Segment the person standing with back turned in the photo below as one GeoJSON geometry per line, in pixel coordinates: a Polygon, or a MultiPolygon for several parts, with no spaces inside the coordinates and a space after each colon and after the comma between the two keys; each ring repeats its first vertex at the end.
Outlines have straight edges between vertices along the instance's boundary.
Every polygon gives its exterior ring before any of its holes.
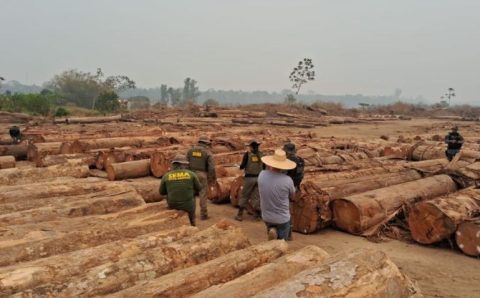
{"type": "Polygon", "coordinates": [[[295,194],[295,188],[292,179],[283,172],[296,168],[296,164],[292,161],[288,160],[284,150],[276,149],[274,155],[261,157],[262,162],[267,165],[267,170],[263,170],[258,177],[258,184],[260,196],[260,202],[262,214],[262,218],[266,225],[269,240],[278,239],[288,240],[290,232],[290,222],[291,218],[289,204],[295,194]]]}
{"type": "Polygon", "coordinates": [[[445,138],[445,142],[447,145],[446,155],[449,161],[451,161],[454,157],[460,150],[464,142],[464,138],[463,137],[458,131],[458,127],[454,126],[453,128],[452,126],[452,130],[445,138]]]}
{"type": "Polygon", "coordinates": [[[199,195],[201,220],[205,220],[208,219],[207,201],[209,188],[209,184],[212,183],[212,184],[216,182],[216,178],[215,165],[212,153],[210,152],[209,147],[211,143],[208,137],[204,136],[199,137],[198,145],[193,146],[188,150],[187,155],[187,159],[190,165],[190,169],[196,173],[198,177],[201,184],[202,188],[199,195]]]}
{"type": "MultiPolygon", "coordinates": [[[[250,147],[250,151],[244,154],[240,168],[245,171],[243,187],[239,203],[239,210],[237,216],[234,218],[238,221],[243,221],[243,214],[246,205],[249,199],[258,199],[258,189],[257,180],[259,175],[263,168],[263,164],[260,158],[264,155],[259,150],[260,143],[255,140],[251,140],[249,144],[250,147]]],[[[253,205],[258,205],[258,202],[254,202],[253,205]]]]}

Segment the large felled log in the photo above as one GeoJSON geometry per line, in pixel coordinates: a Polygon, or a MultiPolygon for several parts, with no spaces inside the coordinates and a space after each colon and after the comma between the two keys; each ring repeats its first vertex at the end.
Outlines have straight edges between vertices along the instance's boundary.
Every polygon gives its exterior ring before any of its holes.
{"type": "Polygon", "coordinates": [[[187,297],[211,286],[231,280],[242,275],[255,268],[273,260],[283,255],[287,252],[288,246],[286,242],[282,240],[277,240],[263,243],[232,252],[226,255],[202,264],[175,272],[150,281],[145,282],[115,294],[114,297],[130,297],[136,293],[142,293],[142,295],[150,297],[187,297]]]}
{"type": "Polygon", "coordinates": [[[16,165],[16,161],[14,156],[0,156],[0,169],[4,169],[15,168],[16,165]]]}
{"type": "Polygon", "coordinates": [[[132,286],[139,281],[156,278],[174,271],[209,261],[236,250],[242,249],[250,245],[242,230],[225,222],[220,222],[214,226],[171,244],[166,245],[122,257],[115,263],[98,266],[87,271],[83,274],[70,279],[67,287],[58,290],[54,288],[46,290],[48,284],[42,289],[50,294],[70,297],[79,296],[88,297],[113,293],[132,286]]]}
{"type": "Polygon", "coordinates": [[[353,297],[385,297],[396,298],[411,297],[420,292],[406,276],[402,274],[396,265],[388,258],[384,252],[378,251],[358,250],[346,255],[342,254],[333,257],[317,267],[303,271],[290,279],[258,294],[253,297],[353,297]]]}
{"type": "Polygon", "coordinates": [[[407,154],[407,156],[409,160],[420,161],[425,160],[445,158],[445,148],[442,148],[435,145],[429,145],[421,143],[418,143],[411,147],[411,148],[407,154]]]}
{"type": "Polygon", "coordinates": [[[451,194],[415,204],[408,213],[408,223],[410,231],[414,240],[423,244],[429,244],[437,242],[447,238],[455,232],[459,224],[474,217],[480,213],[480,189],[469,188],[451,194]]]}
{"type": "Polygon", "coordinates": [[[0,156],[5,156],[9,155],[13,156],[18,160],[25,159],[27,156],[28,145],[26,141],[24,141],[19,144],[11,145],[6,145],[0,146],[0,156]]]}
{"type": "MultiPolygon", "coordinates": [[[[409,170],[402,167],[394,167],[390,169],[391,173],[380,173],[389,169],[384,168],[378,168],[379,175],[374,175],[374,171],[369,175],[358,176],[354,177],[352,173],[345,173],[343,180],[339,174],[336,179],[327,179],[321,177],[323,176],[332,177],[334,174],[316,176],[313,180],[305,182],[302,186],[302,195],[294,201],[291,208],[293,220],[293,230],[302,233],[307,234],[326,227],[330,225],[332,220],[332,213],[330,204],[333,200],[341,198],[352,194],[359,193],[384,187],[421,179],[422,175],[415,170],[409,170]]],[[[359,171],[365,173],[368,171],[359,171]]]]}
{"type": "Polygon", "coordinates": [[[210,189],[208,193],[208,199],[217,204],[224,203],[228,202],[230,198],[230,194],[231,186],[232,182],[237,178],[235,177],[227,177],[223,178],[219,178],[215,184],[210,186],[210,189]]]}
{"type": "Polygon", "coordinates": [[[162,177],[165,173],[167,173],[170,168],[171,162],[170,157],[166,154],[162,152],[155,152],[151,155],[150,160],[150,170],[153,176],[158,178],[162,177]]]}
{"type": "Polygon", "coordinates": [[[41,158],[47,155],[53,155],[60,154],[60,148],[62,144],[61,142],[54,142],[52,143],[39,143],[31,144],[28,146],[27,153],[27,157],[29,161],[36,162],[41,158]]]}
{"type": "Polygon", "coordinates": [[[61,124],[59,123],[75,124],[98,123],[102,123],[118,121],[122,120],[122,115],[115,115],[111,116],[107,116],[85,117],[78,117],[58,118],[54,119],[54,123],[61,124]]]}
{"type": "Polygon", "coordinates": [[[137,192],[143,197],[144,201],[148,203],[157,202],[161,201],[164,197],[160,195],[159,191],[161,180],[156,178],[150,177],[144,177],[142,178],[125,180],[120,182],[131,186],[136,189],[137,192]]]}
{"type": "Polygon", "coordinates": [[[292,277],[302,271],[319,265],[330,256],[323,250],[316,246],[311,245],[302,248],[294,252],[253,270],[242,276],[222,284],[211,287],[192,296],[196,298],[225,297],[234,298],[249,297],[269,288],[292,277]]]}
{"type": "Polygon", "coordinates": [[[1,170],[0,179],[0,185],[6,185],[23,184],[34,183],[42,180],[49,179],[57,177],[65,177],[84,178],[89,176],[89,170],[88,166],[74,166],[56,165],[52,166],[43,168],[17,168],[7,169],[1,170]]]}
{"type": "Polygon", "coordinates": [[[159,137],[153,136],[145,136],[141,137],[119,137],[113,138],[91,139],[82,139],[74,141],[70,147],[70,153],[82,153],[93,149],[110,148],[130,146],[140,147],[149,144],[151,145],[154,144],[162,143],[162,141],[159,137]]]}
{"type": "Polygon", "coordinates": [[[231,182],[230,193],[230,202],[234,207],[238,207],[241,194],[243,188],[244,176],[240,176],[236,178],[231,182]]]}
{"type": "Polygon", "coordinates": [[[117,148],[113,149],[113,148],[106,150],[100,150],[98,153],[95,164],[96,168],[101,170],[105,169],[107,165],[114,163],[126,162],[126,157],[125,150],[131,149],[133,147],[124,147],[122,148],[117,148]]]}
{"type": "Polygon", "coordinates": [[[164,203],[154,203],[111,214],[77,218],[72,218],[67,221],[62,221],[62,226],[57,222],[47,222],[30,225],[15,226],[15,234],[0,242],[0,267],[20,262],[33,260],[72,251],[95,246],[121,239],[138,237],[143,234],[174,228],[183,225],[189,225],[187,214],[183,211],[167,210],[164,203]],[[37,235],[33,238],[29,235],[37,235]]]}
{"type": "Polygon", "coordinates": [[[73,276],[79,275],[94,267],[111,262],[115,262],[123,255],[131,255],[141,251],[147,250],[171,243],[192,235],[198,231],[197,228],[189,226],[181,226],[174,229],[150,233],[130,239],[123,239],[100,245],[50,257],[8,267],[0,268],[0,292],[6,294],[11,295],[21,291],[37,287],[43,284],[57,284],[68,283],[68,280],[73,276]]]}
{"type": "Polygon", "coordinates": [[[68,154],[48,155],[41,157],[36,160],[36,167],[46,167],[56,165],[65,164],[67,163],[79,165],[86,165],[90,167],[94,166],[96,161],[94,154],[84,154],[78,153],[80,154],[68,154]]]}
{"type": "Polygon", "coordinates": [[[457,245],[463,253],[467,255],[476,257],[480,256],[480,218],[471,221],[467,221],[459,225],[455,237],[457,245]]]}
{"type": "Polygon", "coordinates": [[[457,188],[455,182],[448,175],[437,175],[435,176],[378,189],[346,197],[333,201],[333,207],[334,220],[337,227],[353,234],[372,235],[376,233],[382,225],[386,223],[390,220],[401,210],[403,206],[411,204],[422,199],[424,200],[454,192],[457,188]]]}
{"type": "Polygon", "coordinates": [[[20,207],[19,204],[2,205],[4,211],[9,210],[13,213],[0,215],[0,224],[7,225],[19,225],[29,223],[36,223],[46,221],[60,220],[66,218],[113,213],[145,204],[144,200],[133,188],[126,185],[108,188],[108,190],[85,195],[64,197],[53,197],[43,200],[36,200],[46,205],[42,206],[31,206],[34,208],[30,210],[28,204],[24,205],[20,207]]]}
{"type": "Polygon", "coordinates": [[[109,181],[117,180],[142,177],[149,176],[151,172],[150,167],[150,158],[145,160],[139,160],[120,163],[115,163],[108,165],[106,169],[109,181]]]}

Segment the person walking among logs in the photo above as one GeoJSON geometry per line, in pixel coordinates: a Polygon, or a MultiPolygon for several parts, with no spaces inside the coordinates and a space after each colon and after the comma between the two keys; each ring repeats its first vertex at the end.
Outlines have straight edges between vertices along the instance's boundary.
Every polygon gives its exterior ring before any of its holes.
{"type": "Polygon", "coordinates": [[[290,224],[291,218],[289,204],[295,194],[295,189],[293,180],[284,172],[295,168],[296,164],[287,158],[285,151],[277,149],[273,155],[261,157],[262,162],[267,165],[267,169],[262,171],[259,175],[258,182],[262,218],[266,225],[269,240],[278,239],[288,240],[290,231],[290,224]]]}
{"type": "Polygon", "coordinates": [[[460,150],[464,142],[464,138],[463,137],[458,131],[458,127],[454,126],[447,136],[445,136],[445,142],[447,145],[447,149],[445,152],[447,157],[449,161],[453,161],[452,160],[454,157],[460,150]]]}
{"type": "Polygon", "coordinates": [[[299,192],[301,183],[304,177],[304,168],[305,166],[304,159],[296,155],[296,148],[295,144],[291,143],[287,143],[283,146],[283,150],[287,153],[287,158],[292,161],[296,163],[296,168],[288,171],[287,175],[291,177],[292,179],[297,192],[299,192]]]}
{"type": "Polygon", "coordinates": [[[208,219],[207,201],[209,188],[210,184],[216,184],[216,178],[215,165],[212,153],[210,152],[209,147],[211,143],[208,137],[202,135],[199,139],[198,144],[193,146],[188,150],[187,155],[187,159],[190,165],[190,169],[196,173],[201,184],[202,188],[199,194],[200,213],[201,215],[200,219],[204,220],[208,219]]]}
{"type": "Polygon", "coordinates": [[[21,132],[20,128],[17,126],[12,126],[11,128],[10,126],[9,133],[10,135],[14,144],[17,144],[21,142],[22,135],[21,132]]]}
{"type": "Polygon", "coordinates": [[[176,155],[172,162],[172,170],[166,173],[162,178],[160,186],[160,195],[167,195],[167,200],[168,208],[173,209],[182,210],[187,211],[191,226],[195,226],[195,195],[199,193],[202,187],[196,174],[188,169],[188,161],[184,155],[176,155]]]}
{"type": "Polygon", "coordinates": [[[261,158],[263,155],[259,149],[260,143],[255,140],[249,142],[250,152],[245,152],[240,167],[245,172],[242,192],[239,203],[239,208],[238,213],[235,218],[238,221],[242,221],[245,208],[249,200],[257,213],[256,218],[260,217],[260,212],[258,188],[257,182],[258,176],[264,167],[261,158]]]}

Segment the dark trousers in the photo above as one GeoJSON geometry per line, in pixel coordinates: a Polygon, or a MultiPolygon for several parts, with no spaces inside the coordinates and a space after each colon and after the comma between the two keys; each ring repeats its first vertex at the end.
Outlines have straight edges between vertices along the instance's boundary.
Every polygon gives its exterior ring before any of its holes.
{"type": "Polygon", "coordinates": [[[454,149],[447,149],[445,152],[448,160],[451,161],[460,150],[454,149]]]}
{"type": "Polygon", "coordinates": [[[191,227],[192,226],[196,226],[196,222],[195,207],[195,203],[193,209],[194,210],[187,210],[176,208],[167,207],[169,208],[167,209],[178,210],[179,210],[187,212],[189,219],[191,227]]]}

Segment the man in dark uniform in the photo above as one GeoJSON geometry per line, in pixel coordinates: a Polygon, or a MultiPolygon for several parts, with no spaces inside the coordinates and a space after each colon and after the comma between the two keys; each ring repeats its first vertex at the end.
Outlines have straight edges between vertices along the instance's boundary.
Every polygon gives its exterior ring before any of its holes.
{"type": "MultiPolygon", "coordinates": [[[[250,150],[244,154],[240,168],[245,171],[243,187],[239,203],[239,210],[237,216],[234,218],[238,221],[243,221],[243,213],[248,200],[252,199],[252,205],[259,213],[260,206],[257,180],[259,173],[265,168],[260,158],[264,155],[259,150],[260,143],[255,140],[249,142],[250,150]]],[[[255,217],[259,218],[259,214],[255,217]]]]}
{"type": "Polygon", "coordinates": [[[451,161],[454,157],[460,150],[464,142],[464,139],[458,131],[458,127],[454,126],[451,131],[445,138],[445,142],[447,145],[446,155],[449,161],[451,161]]]}
{"type": "Polygon", "coordinates": [[[166,173],[162,178],[160,188],[160,195],[167,195],[167,201],[168,207],[172,209],[183,210],[188,212],[189,219],[192,226],[195,226],[195,194],[199,193],[201,189],[201,184],[196,174],[188,169],[188,161],[184,155],[177,155],[172,162],[172,170],[166,173]]]}
{"type": "Polygon", "coordinates": [[[209,185],[216,183],[216,178],[215,165],[214,161],[213,156],[209,149],[210,142],[209,138],[205,136],[201,136],[199,139],[198,144],[189,149],[187,153],[187,159],[190,165],[190,169],[196,173],[202,187],[202,189],[199,194],[200,207],[201,211],[201,220],[205,220],[208,219],[207,201],[209,188],[209,185]]]}
{"type": "Polygon", "coordinates": [[[283,148],[287,155],[287,158],[292,161],[296,163],[296,168],[287,172],[287,175],[291,177],[294,183],[297,192],[301,191],[300,190],[300,185],[304,177],[304,159],[296,155],[296,149],[295,144],[291,143],[286,143],[283,148]]]}
{"type": "Polygon", "coordinates": [[[9,129],[9,133],[12,139],[14,144],[20,143],[21,139],[21,132],[19,127],[17,126],[13,126],[9,129]]]}

